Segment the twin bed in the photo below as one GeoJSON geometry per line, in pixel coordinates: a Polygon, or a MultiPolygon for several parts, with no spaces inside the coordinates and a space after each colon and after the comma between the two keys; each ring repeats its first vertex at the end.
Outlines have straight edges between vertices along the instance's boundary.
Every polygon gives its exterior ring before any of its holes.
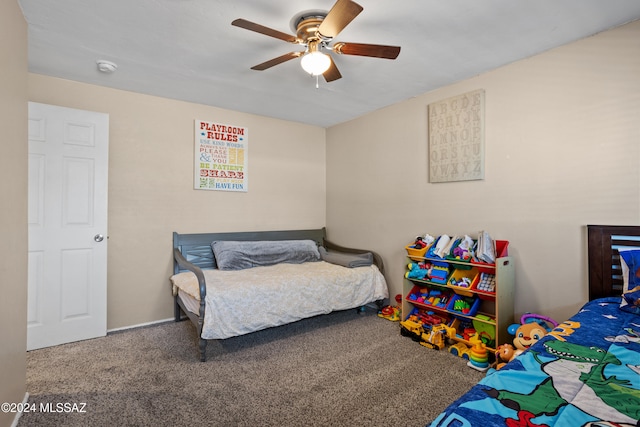
{"type": "Polygon", "coordinates": [[[201,361],[205,361],[207,340],[229,338],[296,321],[305,318],[340,310],[362,307],[373,302],[380,304],[388,295],[382,260],[375,252],[338,246],[326,239],[326,230],[321,229],[260,232],[188,234],[173,233],[174,273],[171,279],[175,301],[175,321],[181,320],[183,312],[197,328],[201,361]]]}
{"type": "Polygon", "coordinates": [[[624,290],[631,290],[640,283],[640,226],[597,226],[588,226],[589,300],[580,311],[557,327],[528,350],[497,371],[492,371],[467,393],[452,404],[430,423],[429,427],[554,426],[580,427],[592,426],[605,427],[639,426],[640,412],[640,306],[640,289],[627,293],[626,302],[621,296],[624,290]]]}

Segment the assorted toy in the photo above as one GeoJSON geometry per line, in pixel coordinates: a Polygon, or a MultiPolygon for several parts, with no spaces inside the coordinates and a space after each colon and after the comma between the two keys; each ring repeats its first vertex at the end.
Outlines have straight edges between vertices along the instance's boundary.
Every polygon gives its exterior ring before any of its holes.
{"type": "Polygon", "coordinates": [[[518,354],[512,344],[502,344],[497,348],[495,352],[496,362],[494,368],[498,370],[515,358],[518,354]]]}
{"type": "Polygon", "coordinates": [[[556,321],[548,317],[537,314],[527,313],[521,317],[520,324],[514,324],[508,327],[507,331],[514,336],[513,343],[514,347],[519,350],[518,354],[526,350],[532,345],[558,325],[556,321]]]}
{"type": "Polygon", "coordinates": [[[456,356],[460,357],[464,359],[469,360],[470,348],[465,344],[461,342],[456,342],[449,347],[449,352],[456,356]]]}
{"type": "Polygon", "coordinates": [[[452,292],[445,290],[433,289],[427,287],[423,288],[417,289],[408,296],[408,300],[422,304],[434,306],[442,309],[446,309],[453,295],[452,292]]]}
{"type": "Polygon", "coordinates": [[[521,317],[520,324],[513,324],[508,327],[507,331],[514,336],[513,345],[508,343],[500,345],[495,352],[496,360],[494,368],[498,370],[525,351],[548,333],[559,324],[556,321],[549,317],[531,313],[527,313],[521,317]]]}
{"type": "Polygon", "coordinates": [[[427,247],[427,243],[424,241],[422,237],[418,236],[415,241],[413,245],[413,248],[420,249],[427,247]]]}
{"type": "Polygon", "coordinates": [[[420,236],[416,237],[413,243],[405,247],[410,258],[415,261],[420,261],[434,241],[435,239],[427,233],[424,237],[420,236]]]}
{"type": "Polygon", "coordinates": [[[426,279],[430,277],[431,267],[430,263],[422,262],[416,263],[409,263],[407,266],[408,270],[405,274],[405,277],[409,279],[418,279],[422,280],[426,279]]]}
{"type": "Polygon", "coordinates": [[[492,338],[488,333],[475,331],[472,321],[454,316],[443,316],[432,311],[414,308],[409,314],[405,320],[400,322],[401,334],[411,338],[422,346],[440,351],[449,345],[449,352],[464,359],[468,360],[468,365],[474,369],[483,371],[489,368],[489,361],[490,353],[487,346],[493,343],[492,338]]]}
{"type": "Polygon", "coordinates": [[[430,281],[439,284],[447,284],[447,278],[449,274],[449,269],[447,265],[437,265],[433,264],[430,274],[430,281]]]}
{"type": "Polygon", "coordinates": [[[381,309],[378,313],[378,317],[380,317],[392,321],[398,321],[402,318],[401,311],[402,295],[400,294],[395,295],[396,306],[386,306],[381,309]]]}
{"type": "Polygon", "coordinates": [[[379,317],[392,321],[399,321],[401,318],[401,311],[399,308],[390,306],[386,306],[382,308],[378,314],[378,318],[379,317]]]}
{"type": "Polygon", "coordinates": [[[496,283],[495,274],[491,274],[483,272],[479,274],[480,276],[479,280],[475,288],[479,291],[490,293],[495,293],[496,287],[496,283]]]}
{"type": "Polygon", "coordinates": [[[455,337],[455,328],[450,327],[445,324],[439,324],[430,328],[430,331],[422,333],[421,338],[420,345],[433,349],[440,350],[445,347],[447,338],[451,339],[455,337]]]}
{"type": "Polygon", "coordinates": [[[481,372],[488,370],[490,365],[489,360],[489,354],[485,345],[478,335],[474,335],[470,340],[472,346],[469,352],[469,359],[466,365],[481,372]]]}
{"type": "Polygon", "coordinates": [[[486,300],[493,301],[496,290],[496,276],[493,270],[486,267],[487,259],[476,255],[483,255],[492,247],[499,257],[507,256],[507,242],[503,241],[496,252],[493,240],[485,232],[481,232],[483,245],[478,254],[478,241],[468,236],[453,236],[441,235],[435,238],[427,234],[416,237],[414,242],[406,247],[408,256],[413,262],[407,264],[406,278],[412,281],[414,287],[405,297],[414,307],[400,322],[401,335],[411,338],[422,346],[440,351],[447,346],[449,352],[466,360],[469,367],[483,372],[489,369],[491,362],[495,359],[503,363],[516,352],[515,346],[509,345],[513,351],[508,352],[508,346],[501,346],[500,351],[494,350],[496,343],[496,318],[478,312],[481,303],[486,300]]]}

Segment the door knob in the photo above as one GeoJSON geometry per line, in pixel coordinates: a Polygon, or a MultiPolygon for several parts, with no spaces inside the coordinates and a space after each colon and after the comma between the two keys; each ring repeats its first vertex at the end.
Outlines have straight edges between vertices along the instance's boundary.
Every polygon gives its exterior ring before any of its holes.
{"type": "Polygon", "coordinates": [[[94,236],[94,240],[97,242],[102,242],[104,238],[105,237],[101,234],[97,234],[94,236]]]}

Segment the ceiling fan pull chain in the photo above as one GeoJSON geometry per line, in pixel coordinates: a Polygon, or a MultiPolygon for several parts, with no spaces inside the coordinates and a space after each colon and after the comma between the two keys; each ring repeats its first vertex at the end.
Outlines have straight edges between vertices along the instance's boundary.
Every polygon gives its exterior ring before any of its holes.
{"type": "Polygon", "coordinates": [[[320,88],[319,87],[319,75],[314,76],[316,77],[316,89],[320,88]]]}

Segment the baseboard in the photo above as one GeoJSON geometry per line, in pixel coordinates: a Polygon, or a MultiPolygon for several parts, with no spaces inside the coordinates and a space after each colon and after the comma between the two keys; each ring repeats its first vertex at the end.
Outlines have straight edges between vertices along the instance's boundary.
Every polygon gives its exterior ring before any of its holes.
{"type": "MultiPolygon", "coordinates": [[[[21,411],[17,411],[13,421],[11,425],[11,427],[17,427],[19,422],[20,416],[21,418],[22,413],[21,411]]],[[[29,394],[28,392],[25,392],[25,395],[23,399],[22,404],[23,406],[28,402],[29,394]]]]}
{"type": "Polygon", "coordinates": [[[115,332],[123,331],[131,329],[134,329],[142,327],[150,326],[162,323],[173,322],[174,318],[172,317],[170,318],[156,321],[144,323],[133,325],[117,328],[107,330],[107,334],[115,332]]]}

